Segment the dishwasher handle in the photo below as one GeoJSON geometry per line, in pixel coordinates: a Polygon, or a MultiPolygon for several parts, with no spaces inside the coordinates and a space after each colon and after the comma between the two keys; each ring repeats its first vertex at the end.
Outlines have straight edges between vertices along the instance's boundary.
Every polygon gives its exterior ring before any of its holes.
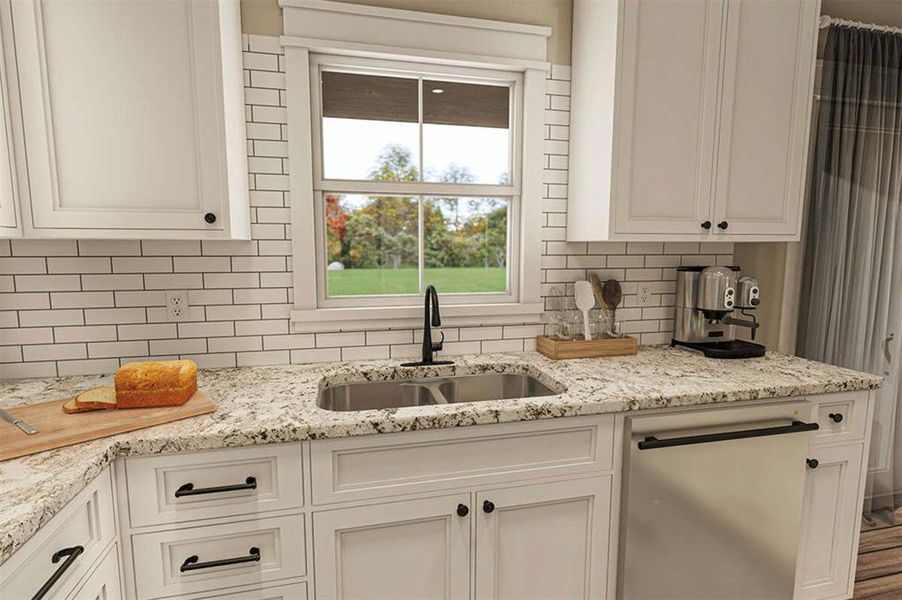
{"type": "Polygon", "coordinates": [[[816,423],[808,423],[800,421],[793,421],[790,425],[714,433],[686,436],[664,439],[659,439],[653,436],[648,436],[638,443],[639,450],[645,450],[724,441],[805,432],[818,430],[820,426],[816,423]]]}

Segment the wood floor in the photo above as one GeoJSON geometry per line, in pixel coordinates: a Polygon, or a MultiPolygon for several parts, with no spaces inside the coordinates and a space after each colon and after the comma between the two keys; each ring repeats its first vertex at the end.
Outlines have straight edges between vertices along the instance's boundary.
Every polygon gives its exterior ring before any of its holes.
{"type": "Polygon", "coordinates": [[[894,513],[889,511],[869,515],[869,518],[862,521],[862,531],[860,540],[854,599],[883,600],[897,600],[902,598],[902,509],[897,509],[894,513]]]}

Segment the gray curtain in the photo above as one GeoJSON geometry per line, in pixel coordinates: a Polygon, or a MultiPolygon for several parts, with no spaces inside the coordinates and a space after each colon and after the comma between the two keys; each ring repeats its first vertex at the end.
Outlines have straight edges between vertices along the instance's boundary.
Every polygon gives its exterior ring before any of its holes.
{"type": "Polygon", "coordinates": [[[801,356],[891,377],[878,397],[871,457],[872,472],[884,474],[881,486],[870,482],[874,497],[902,489],[902,477],[893,478],[893,455],[896,413],[898,369],[890,358],[897,354],[902,322],[902,35],[844,26],[832,26],[827,34],[808,194],[808,211],[797,351],[801,356]]]}

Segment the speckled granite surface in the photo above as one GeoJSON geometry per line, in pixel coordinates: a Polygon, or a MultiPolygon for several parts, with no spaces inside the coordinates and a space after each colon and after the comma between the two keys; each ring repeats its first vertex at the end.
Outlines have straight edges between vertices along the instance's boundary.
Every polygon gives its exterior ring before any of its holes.
{"type": "MultiPolygon", "coordinates": [[[[215,413],[25,457],[0,462],[0,560],[1,564],[106,466],[118,457],[328,438],[552,418],[856,390],[879,387],[882,378],[779,354],[742,361],[714,361],[688,351],[666,347],[643,347],[635,357],[550,361],[536,352],[455,357],[456,365],[420,369],[398,368],[396,360],[228,369],[199,372],[199,385],[219,404],[215,413]],[[352,412],[331,412],[316,407],[317,393],[324,382],[332,383],[502,371],[532,374],[562,394],[527,400],[510,400],[352,412]]],[[[111,377],[71,377],[56,379],[0,381],[0,408],[63,398],[90,387],[110,383],[111,377]]],[[[19,432],[10,425],[0,422],[0,439],[19,432]]]]}

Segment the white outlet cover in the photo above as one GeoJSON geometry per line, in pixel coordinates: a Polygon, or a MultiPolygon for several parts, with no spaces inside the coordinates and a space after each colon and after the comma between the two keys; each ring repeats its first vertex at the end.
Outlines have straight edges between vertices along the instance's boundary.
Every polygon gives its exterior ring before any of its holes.
{"type": "Polygon", "coordinates": [[[639,284],[637,292],[637,305],[642,306],[648,306],[651,302],[651,294],[650,285],[646,284],[639,284]]]}
{"type": "Polygon", "coordinates": [[[189,310],[189,304],[187,290],[166,291],[166,299],[167,321],[184,321],[188,320],[189,310]]]}

